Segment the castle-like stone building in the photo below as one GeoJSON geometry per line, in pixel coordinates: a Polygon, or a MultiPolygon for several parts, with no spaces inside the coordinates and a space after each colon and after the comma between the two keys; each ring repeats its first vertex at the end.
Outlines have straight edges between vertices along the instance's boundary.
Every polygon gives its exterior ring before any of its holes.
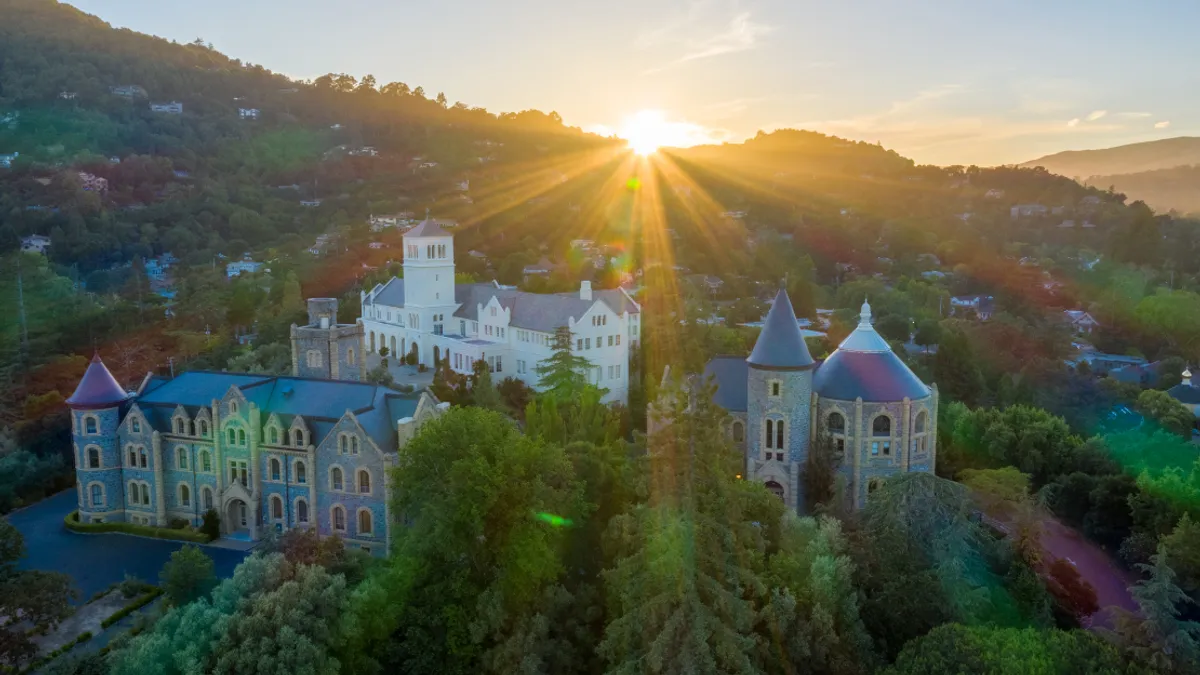
{"type": "MultiPolygon", "coordinates": [[[[67,401],[71,414],[80,521],[87,522],[125,522],[165,527],[176,519],[198,526],[209,509],[218,511],[223,536],[257,541],[270,529],[314,528],[322,535],[341,536],[348,545],[381,557],[390,549],[391,523],[388,476],[402,448],[423,423],[447,409],[426,393],[406,394],[370,383],[328,379],[360,369],[351,353],[354,341],[339,335],[322,340],[323,347],[302,343],[301,358],[310,349],[321,349],[327,366],[301,366],[300,371],[321,378],[192,371],[171,379],[147,375],[134,392],[123,390],[97,354],[92,360],[75,392],[67,401]]],[[[310,311],[337,311],[323,300],[310,305],[310,311]]],[[[313,323],[321,329],[323,314],[313,323]]]]}
{"type": "Polygon", "coordinates": [[[718,357],[708,363],[704,378],[715,383],[714,401],[730,413],[729,434],[745,455],[745,479],[761,482],[793,509],[802,510],[805,504],[803,475],[812,447],[820,435],[827,434],[837,467],[836,476],[852,508],[862,507],[868,494],[894,474],[912,471],[934,472],[936,455],[937,386],[927,386],[907,367],[872,326],[870,306],[864,301],[858,326],[827,359],[817,364],[808,350],[786,292],[781,290],[775,299],[750,357],[718,357]]]}

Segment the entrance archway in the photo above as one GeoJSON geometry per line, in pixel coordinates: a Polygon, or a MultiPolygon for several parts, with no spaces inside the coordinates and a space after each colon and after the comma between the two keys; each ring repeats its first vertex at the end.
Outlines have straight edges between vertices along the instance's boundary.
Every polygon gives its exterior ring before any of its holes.
{"type": "Polygon", "coordinates": [[[390,336],[390,349],[389,354],[397,358],[401,358],[403,355],[398,353],[396,347],[397,345],[395,336],[390,336]]]}
{"type": "Polygon", "coordinates": [[[250,515],[248,505],[242,499],[233,499],[228,504],[226,510],[226,530],[230,535],[241,536],[249,536],[250,515]]]}
{"type": "Polygon", "coordinates": [[[435,369],[440,367],[440,349],[438,345],[434,345],[433,350],[433,365],[435,369]]]}
{"type": "Polygon", "coordinates": [[[772,480],[773,481],[767,481],[764,486],[765,486],[767,490],[782,500],[784,500],[784,489],[782,485],[777,482],[772,480]]]}

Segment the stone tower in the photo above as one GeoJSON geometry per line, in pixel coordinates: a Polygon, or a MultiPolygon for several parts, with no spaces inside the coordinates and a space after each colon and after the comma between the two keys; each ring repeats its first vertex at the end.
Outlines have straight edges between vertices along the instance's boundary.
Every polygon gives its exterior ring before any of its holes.
{"type": "Polygon", "coordinates": [[[786,291],[780,289],[764,323],[763,329],[747,362],[748,368],[746,448],[746,479],[761,482],[781,497],[789,508],[802,511],[804,504],[802,473],[807,462],[810,439],[810,416],[814,362],[805,342],[786,291]]]}
{"type": "Polygon", "coordinates": [[[291,327],[292,376],[339,380],[362,381],[366,376],[366,366],[363,345],[363,329],[361,324],[337,324],[338,301],[334,298],[309,298],[308,303],[309,325],[291,327]]]}
{"type": "Polygon", "coordinates": [[[67,401],[72,418],[73,453],[75,461],[81,522],[121,521],[124,517],[124,492],[122,482],[122,458],[118,442],[118,428],[121,422],[122,409],[130,395],[122,388],[96,353],[76,390],[67,401]]]}

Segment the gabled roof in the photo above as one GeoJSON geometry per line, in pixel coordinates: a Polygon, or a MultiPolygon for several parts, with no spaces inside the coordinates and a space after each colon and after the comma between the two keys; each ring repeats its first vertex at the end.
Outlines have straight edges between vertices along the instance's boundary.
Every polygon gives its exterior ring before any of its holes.
{"type": "Polygon", "coordinates": [[[130,396],[119,384],[104,364],[97,352],[93,357],[83,377],[73,394],[66,401],[69,406],[75,409],[97,409],[115,406],[125,401],[130,396]]]}
{"type": "Polygon", "coordinates": [[[436,221],[428,217],[416,226],[404,233],[404,238],[417,237],[451,237],[452,235],[440,227],[436,221]]]}
{"type": "Polygon", "coordinates": [[[404,279],[398,277],[394,277],[375,292],[373,303],[396,307],[403,307],[405,299],[404,288],[404,279]]]}
{"type": "Polygon", "coordinates": [[[739,356],[717,356],[706,365],[703,375],[703,381],[706,385],[711,378],[716,386],[716,391],[713,398],[714,403],[731,412],[746,412],[748,403],[748,365],[745,359],[739,356]]]}
{"type": "Polygon", "coordinates": [[[782,287],[777,294],[765,320],[763,328],[747,361],[752,367],[781,370],[800,370],[814,367],[814,361],[808,349],[796,319],[790,299],[782,287]]]}

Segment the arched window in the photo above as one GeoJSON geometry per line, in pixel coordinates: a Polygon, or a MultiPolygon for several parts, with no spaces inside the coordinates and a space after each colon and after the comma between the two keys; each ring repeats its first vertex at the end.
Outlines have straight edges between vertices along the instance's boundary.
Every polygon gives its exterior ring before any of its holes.
{"type": "Polygon", "coordinates": [[[279,443],[279,429],[273,426],[269,428],[269,443],[276,445],[279,443]]]}
{"type": "Polygon", "coordinates": [[[839,434],[845,433],[846,427],[846,421],[844,416],[838,412],[831,412],[827,419],[827,428],[830,433],[839,434]]]}
{"type": "Polygon", "coordinates": [[[927,414],[923,411],[918,413],[915,423],[915,433],[925,433],[927,421],[927,414]]]}
{"type": "Polygon", "coordinates": [[[211,488],[207,487],[202,488],[202,505],[205,511],[213,509],[213,493],[211,488]]]}
{"type": "Polygon", "coordinates": [[[281,479],[281,462],[276,458],[270,458],[270,470],[271,480],[278,481],[281,479]]]}
{"type": "Polygon", "coordinates": [[[776,422],[776,449],[784,449],[784,433],[785,423],[782,419],[776,422]]]}
{"type": "Polygon", "coordinates": [[[766,422],[766,435],[765,444],[766,448],[771,449],[774,447],[774,421],[769,419],[766,422]]]}
{"type": "Polygon", "coordinates": [[[358,481],[359,493],[368,494],[371,492],[371,480],[370,473],[364,469],[360,469],[358,472],[358,481]]]}
{"type": "Polygon", "coordinates": [[[348,348],[346,353],[346,357],[348,365],[356,365],[356,356],[354,348],[348,348]]]}
{"type": "Polygon", "coordinates": [[[228,441],[228,445],[232,445],[236,444],[236,432],[232,427],[227,430],[228,441]]]}
{"type": "Polygon", "coordinates": [[[891,436],[891,418],[885,415],[879,415],[873,420],[872,427],[872,432],[873,436],[891,436]]]}
{"type": "Polygon", "coordinates": [[[187,470],[188,466],[188,456],[186,448],[182,447],[176,448],[177,462],[177,468],[181,470],[187,470]]]}
{"type": "Polygon", "coordinates": [[[333,467],[330,472],[331,482],[331,489],[337,491],[343,490],[343,477],[342,470],[337,467],[333,467]]]}
{"type": "Polygon", "coordinates": [[[139,446],[138,452],[139,458],[139,468],[148,468],[148,456],[143,446],[139,446]]]}
{"type": "Polygon", "coordinates": [[[90,502],[92,507],[104,507],[104,500],[103,485],[94,482],[90,487],[90,502]]]}
{"type": "Polygon", "coordinates": [[[141,433],[141,425],[139,420],[135,418],[131,418],[130,422],[130,426],[131,432],[136,433],[141,433]]]}
{"type": "Polygon", "coordinates": [[[129,494],[128,501],[131,504],[137,505],[141,503],[140,492],[140,485],[134,482],[131,482],[128,487],[129,494]]]}
{"type": "Polygon", "coordinates": [[[180,435],[184,434],[184,422],[181,418],[177,417],[173,419],[173,430],[175,434],[180,435]]]}
{"type": "Polygon", "coordinates": [[[734,441],[740,443],[744,441],[744,425],[739,421],[734,421],[732,425],[732,435],[734,441]]]}
{"type": "Polygon", "coordinates": [[[235,400],[229,401],[229,407],[230,413],[234,415],[238,414],[239,410],[239,403],[235,400]]]}
{"type": "Polygon", "coordinates": [[[306,465],[304,461],[297,460],[294,469],[295,481],[299,484],[306,484],[306,465]]]}
{"type": "Polygon", "coordinates": [[[273,495],[271,498],[271,517],[274,519],[283,519],[283,503],[281,498],[277,495],[273,495]]]}
{"type": "Polygon", "coordinates": [[[238,433],[238,445],[246,445],[246,437],[245,430],[239,428],[238,433]]]}
{"type": "Polygon", "coordinates": [[[332,510],[332,528],[336,531],[344,532],[346,528],[345,517],[345,511],[343,507],[339,506],[334,506],[332,510]]]}
{"type": "Polygon", "coordinates": [[[345,454],[348,452],[349,438],[344,434],[339,434],[339,454],[345,454]]]}
{"type": "Polygon", "coordinates": [[[97,417],[89,415],[84,418],[85,433],[90,435],[98,433],[98,428],[97,417]]]}
{"type": "Polygon", "coordinates": [[[128,462],[127,466],[133,468],[137,466],[137,457],[135,449],[132,445],[127,445],[128,462]]]}
{"type": "Polygon", "coordinates": [[[351,454],[355,455],[359,454],[359,438],[353,435],[350,439],[351,454]]]}
{"type": "Polygon", "coordinates": [[[197,422],[198,434],[202,437],[208,437],[208,424],[206,420],[201,420],[197,422]]]}
{"type": "Polygon", "coordinates": [[[369,535],[373,533],[373,521],[372,512],[368,509],[363,509],[359,510],[358,519],[358,535],[369,535]]]}
{"type": "Polygon", "coordinates": [[[202,450],[200,453],[200,463],[201,471],[206,472],[211,472],[212,470],[211,453],[207,450],[202,450]]]}
{"type": "Polygon", "coordinates": [[[179,490],[179,501],[180,505],[186,507],[190,506],[190,488],[186,485],[180,485],[179,490]]]}
{"type": "Polygon", "coordinates": [[[304,445],[304,432],[300,429],[294,429],[292,433],[293,439],[293,445],[299,447],[304,445]]]}
{"type": "Polygon", "coordinates": [[[87,460],[89,469],[97,469],[101,468],[101,453],[99,448],[94,446],[89,446],[87,449],[87,460]]]}
{"type": "Polygon", "coordinates": [[[374,352],[376,351],[376,335],[374,331],[371,331],[369,335],[369,351],[374,352]]]}
{"type": "Polygon", "coordinates": [[[302,523],[309,523],[308,512],[308,505],[305,499],[299,499],[296,503],[297,522],[302,523]]]}

